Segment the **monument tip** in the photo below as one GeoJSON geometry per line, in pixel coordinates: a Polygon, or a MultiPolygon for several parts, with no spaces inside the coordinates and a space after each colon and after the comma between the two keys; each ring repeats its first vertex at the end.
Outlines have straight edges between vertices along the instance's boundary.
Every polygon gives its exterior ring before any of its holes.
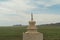
{"type": "Polygon", "coordinates": [[[31,21],[33,21],[33,13],[31,13],[31,21]]]}

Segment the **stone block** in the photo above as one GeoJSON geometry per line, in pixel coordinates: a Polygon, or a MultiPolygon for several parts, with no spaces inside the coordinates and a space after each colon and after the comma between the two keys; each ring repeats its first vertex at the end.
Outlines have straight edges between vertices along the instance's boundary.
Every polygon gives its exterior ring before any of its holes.
{"type": "Polygon", "coordinates": [[[23,33],[23,40],[43,40],[43,34],[38,32],[36,33],[23,33]]]}

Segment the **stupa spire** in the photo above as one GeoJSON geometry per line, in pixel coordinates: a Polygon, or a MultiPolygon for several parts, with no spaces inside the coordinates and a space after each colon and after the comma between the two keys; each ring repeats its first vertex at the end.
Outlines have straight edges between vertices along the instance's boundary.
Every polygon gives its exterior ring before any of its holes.
{"type": "Polygon", "coordinates": [[[33,13],[31,13],[31,21],[33,21],[33,13]]]}

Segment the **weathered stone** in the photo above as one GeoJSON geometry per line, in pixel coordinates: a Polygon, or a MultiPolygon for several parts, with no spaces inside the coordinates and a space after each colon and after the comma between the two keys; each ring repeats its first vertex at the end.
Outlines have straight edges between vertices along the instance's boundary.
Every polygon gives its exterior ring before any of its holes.
{"type": "Polygon", "coordinates": [[[23,40],[43,40],[43,34],[41,33],[23,33],[23,40]]]}

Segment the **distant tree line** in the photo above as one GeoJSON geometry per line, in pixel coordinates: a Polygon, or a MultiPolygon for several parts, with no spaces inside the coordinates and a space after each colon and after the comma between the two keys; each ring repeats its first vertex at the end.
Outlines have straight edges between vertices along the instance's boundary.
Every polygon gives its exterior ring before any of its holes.
{"type": "MultiPolygon", "coordinates": [[[[52,23],[48,24],[36,25],[37,26],[60,26],[60,23],[52,23]]],[[[28,26],[28,25],[16,24],[17,25],[12,25],[15,26],[28,26]]]]}

